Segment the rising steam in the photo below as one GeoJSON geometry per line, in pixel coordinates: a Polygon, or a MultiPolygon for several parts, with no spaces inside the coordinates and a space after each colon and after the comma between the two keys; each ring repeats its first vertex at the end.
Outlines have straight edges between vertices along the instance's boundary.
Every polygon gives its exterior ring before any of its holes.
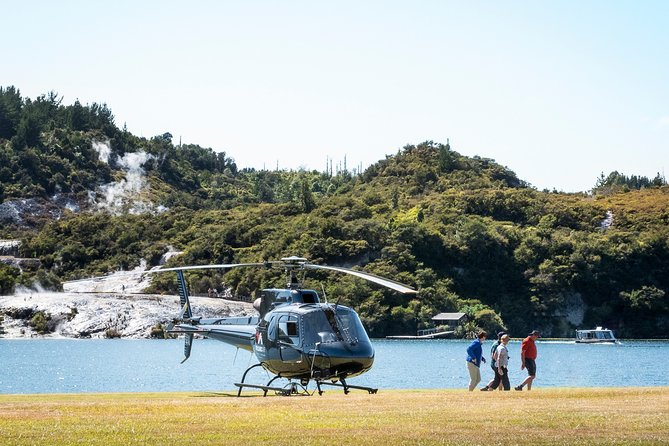
{"type": "MultiPolygon", "coordinates": [[[[101,186],[97,192],[89,195],[92,205],[101,210],[105,210],[117,215],[124,213],[137,214],[163,212],[167,209],[162,206],[157,206],[149,200],[142,197],[142,193],[148,191],[146,173],[143,167],[145,163],[154,157],[143,151],[134,153],[127,153],[117,160],[117,164],[125,173],[125,178],[101,186]]],[[[97,152],[101,161],[108,163],[112,151],[108,140],[103,142],[95,142],[91,145],[97,152]]]]}

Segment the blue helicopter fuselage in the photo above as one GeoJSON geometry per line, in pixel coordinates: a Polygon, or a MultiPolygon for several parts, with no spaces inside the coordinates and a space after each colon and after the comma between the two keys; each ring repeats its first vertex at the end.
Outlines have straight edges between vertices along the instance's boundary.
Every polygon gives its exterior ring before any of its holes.
{"type": "Polygon", "coordinates": [[[374,350],[365,330],[356,312],[346,306],[321,303],[316,292],[312,290],[264,290],[263,300],[271,301],[270,310],[264,313],[256,328],[256,334],[253,349],[259,361],[266,369],[275,374],[286,378],[335,379],[339,377],[352,377],[365,372],[372,367],[374,359],[374,350]]]}

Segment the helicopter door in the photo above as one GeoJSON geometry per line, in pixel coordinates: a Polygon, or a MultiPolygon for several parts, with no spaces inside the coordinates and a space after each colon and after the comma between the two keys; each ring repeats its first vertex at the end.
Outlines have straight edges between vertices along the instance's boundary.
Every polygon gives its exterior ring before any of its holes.
{"type": "Polygon", "coordinates": [[[297,317],[293,315],[280,315],[278,322],[277,338],[279,346],[281,360],[284,361],[294,362],[299,360],[301,355],[297,349],[300,343],[299,328],[299,321],[297,317]]]}

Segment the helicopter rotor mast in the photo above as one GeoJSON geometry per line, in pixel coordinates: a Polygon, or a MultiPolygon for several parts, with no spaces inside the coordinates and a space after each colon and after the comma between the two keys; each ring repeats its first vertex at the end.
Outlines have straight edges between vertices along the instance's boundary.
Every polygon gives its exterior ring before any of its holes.
{"type": "Polygon", "coordinates": [[[288,282],[286,286],[291,289],[299,289],[302,285],[300,281],[297,276],[296,270],[300,270],[303,269],[303,264],[307,262],[307,259],[305,258],[294,256],[282,258],[280,262],[278,262],[285,270],[288,276],[288,282]]]}

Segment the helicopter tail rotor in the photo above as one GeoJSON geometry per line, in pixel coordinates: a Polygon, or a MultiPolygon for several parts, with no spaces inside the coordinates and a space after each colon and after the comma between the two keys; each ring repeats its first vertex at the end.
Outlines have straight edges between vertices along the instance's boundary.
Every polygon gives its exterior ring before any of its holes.
{"type": "Polygon", "coordinates": [[[194,336],[192,333],[188,333],[185,335],[184,354],[184,358],[181,362],[182,365],[190,356],[192,347],[192,345],[194,336]]]}

